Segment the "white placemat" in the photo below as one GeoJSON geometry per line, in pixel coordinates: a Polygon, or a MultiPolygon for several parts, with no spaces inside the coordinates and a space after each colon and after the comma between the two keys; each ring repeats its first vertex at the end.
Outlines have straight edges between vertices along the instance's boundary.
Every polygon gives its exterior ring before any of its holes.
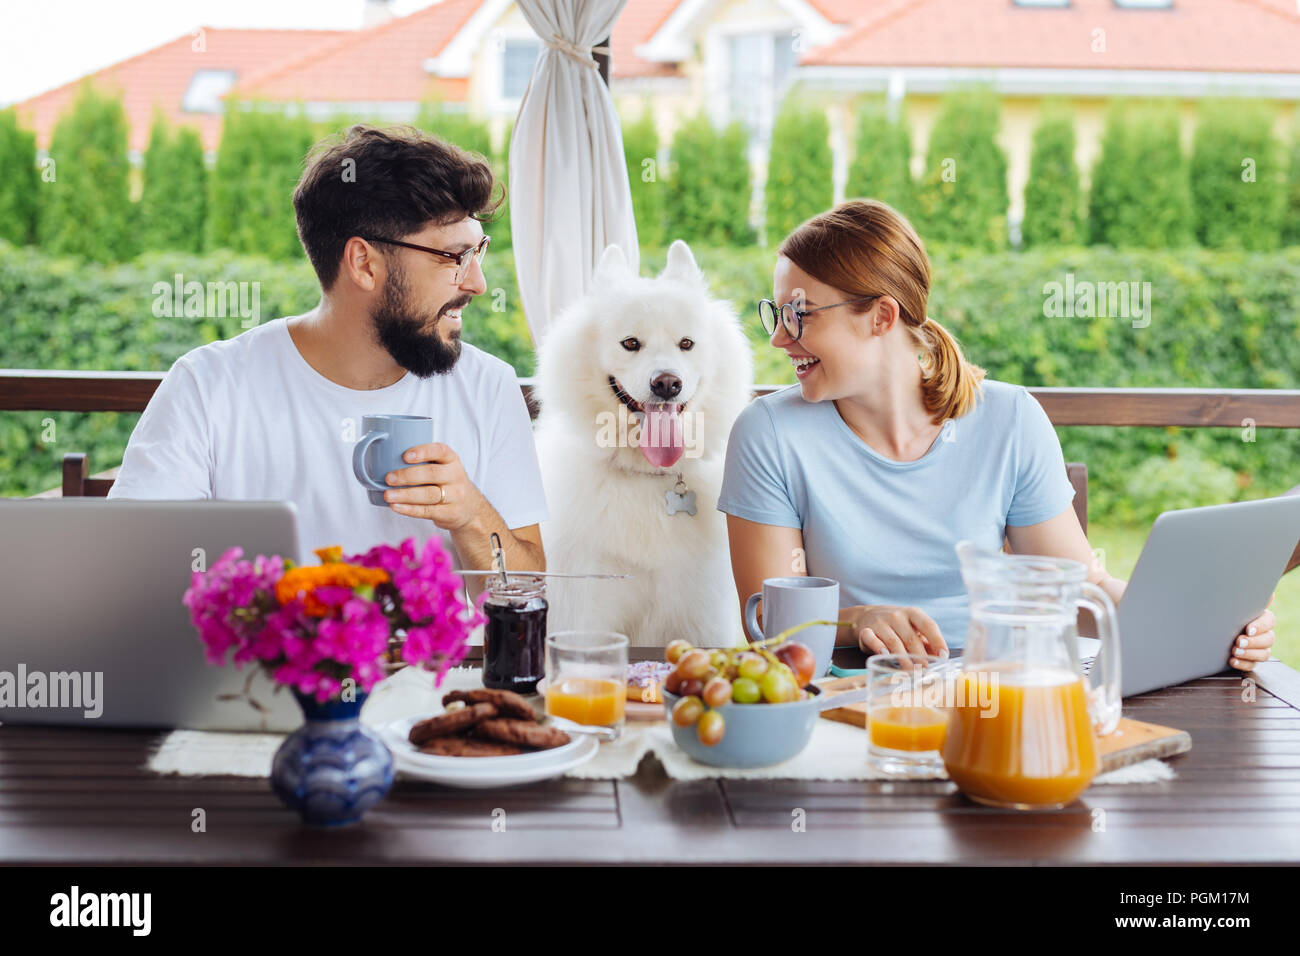
{"type": "MultiPolygon", "coordinates": [[[[667,722],[628,722],[619,741],[602,744],[595,758],[566,775],[583,779],[622,779],[634,775],[642,758],[652,751],[671,778],[688,781],[712,778],[839,780],[899,779],[876,771],[866,765],[866,738],[863,729],[839,722],[818,720],[809,746],[794,758],[771,767],[745,770],[710,767],[697,763],[676,746],[667,722]]],[[[221,775],[269,777],[273,756],[283,739],[282,734],[226,733],[180,730],[167,735],[147,765],[154,773],[176,775],[221,775]]],[[[441,697],[451,690],[481,688],[481,671],[475,668],[455,668],[446,675],[441,687],[435,689],[431,673],[406,668],[377,685],[362,709],[362,720],[375,729],[397,718],[415,714],[431,714],[441,709],[441,697]]],[[[1174,778],[1174,770],[1165,762],[1152,759],[1097,776],[1092,785],[1158,782],[1174,778]]]]}

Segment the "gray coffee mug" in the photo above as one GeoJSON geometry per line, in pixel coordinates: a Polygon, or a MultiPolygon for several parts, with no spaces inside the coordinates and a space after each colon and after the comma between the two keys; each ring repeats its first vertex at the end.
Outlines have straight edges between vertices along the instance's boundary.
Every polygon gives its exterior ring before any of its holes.
{"type": "Polygon", "coordinates": [[[431,417],[383,414],[363,417],[363,436],[354,447],[352,462],[355,477],[368,492],[371,504],[388,507],[384,494],[389,488],[384,479],[389,472],[410,466],[402,457],[411,447],[432,442],[433,426],[431,417]]]}
{"type": "MultiPolygon", "coordinates": [[[[839,617],[839,582],[828,578],[798,576],[764,579],[761,593],[752,594],[747,600],[744,615],[746,627],[752,640],[759,641],[775,636],[790,628],[811,620],[837,621],[839,617]],[[763,608],[764,630],[760,630],[757,619],[757,606],[761,597],[763,608]]],[[[815,677],[824,676],[830,666],[837,628],[828,625],[805,628],[789,639],[807,645],[815,657],[815,677]]]]}

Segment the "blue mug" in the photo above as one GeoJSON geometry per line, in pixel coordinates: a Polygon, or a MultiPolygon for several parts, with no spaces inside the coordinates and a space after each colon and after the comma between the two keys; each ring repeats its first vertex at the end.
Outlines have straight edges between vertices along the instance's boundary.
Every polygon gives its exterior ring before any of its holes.
{"type": "Polygon", "coordinates": [[[359,483],[368,490],[370,503],[383,507],[389,506],[383,495],[389,488],[384,479],[389,472],[409,466],[402,456],[413,446],[432,443],[433,427],[432,418],[421,416],[384,414],[364,416],[362,422],[364,435],[354,447],[352,461],[354,474],[359,483]]]}
{"type": "MultiPolygon", "coordinates": [[[[746,628],[751,639],[756,642],[775,636],[790,628],[811,620],[837,621],[839,617],[839,583],[833,579],[817,577],[794,576],[764,579],[761,593],[752,594],[746,602],[744,616],[746,628]],[[756,611],[759,599],[762,599],[764,629],[759,628],[756,611]]],[[[788,640],[804,644],[813,652],[815,660],[815,677],[822,677],[830,667],[837,628],[829,624],[805,628],[788,640]]]]}

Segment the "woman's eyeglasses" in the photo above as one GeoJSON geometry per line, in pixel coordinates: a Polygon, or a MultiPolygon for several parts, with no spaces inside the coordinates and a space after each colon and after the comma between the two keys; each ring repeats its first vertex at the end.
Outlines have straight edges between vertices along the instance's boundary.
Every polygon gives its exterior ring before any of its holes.
{"type": "Polygon", "coordinates": [[[481,264],[490,242],[490,237],[485,234],[477,244],[459,253],[454,253],[403,241],[381,237],[359,236],[369,242],[380,242],[417,250],[455,261],[457,265],[454,282],[457,286],[462,282],[468,270],[471,261],[481,264]]]}
{"type": "Polygon", "coordinates": [[[792,340],[798,341],[802,334],[804,317],[811,314],[844,305],[879,299],[881,294],[860,297],[808,310],[797,310],[792,302],[778,306],[772,299],[763,299],[759,301],[758,306],[760,321],[765,332],[770,336],[774,334],[779,320],[792,340]]]}

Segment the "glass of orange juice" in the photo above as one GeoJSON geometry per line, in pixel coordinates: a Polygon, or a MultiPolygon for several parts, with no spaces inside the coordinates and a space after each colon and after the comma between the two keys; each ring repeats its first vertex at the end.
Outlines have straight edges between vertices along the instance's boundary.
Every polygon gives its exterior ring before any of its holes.
{"type": "Polygon", "coordinates": [[[868,765],[885,774],[927,777],[936,775],[943,769],[942,750],[949,714],[943,707],[944,698],[940,668],[949,677],[947,662],[935,656],[911,654],[875,655],[867,660],[869,694],[867,706],[868,765]]]}
{"type": "Polygon", "coordinates": [[[628,637],[620,633],[595,631],[560,631],[548,635],[545,644],[545,699],[547,715],[565,730],[596,735],[606,740],[616,740],[621,734],[625,718],[628,637]]]}

